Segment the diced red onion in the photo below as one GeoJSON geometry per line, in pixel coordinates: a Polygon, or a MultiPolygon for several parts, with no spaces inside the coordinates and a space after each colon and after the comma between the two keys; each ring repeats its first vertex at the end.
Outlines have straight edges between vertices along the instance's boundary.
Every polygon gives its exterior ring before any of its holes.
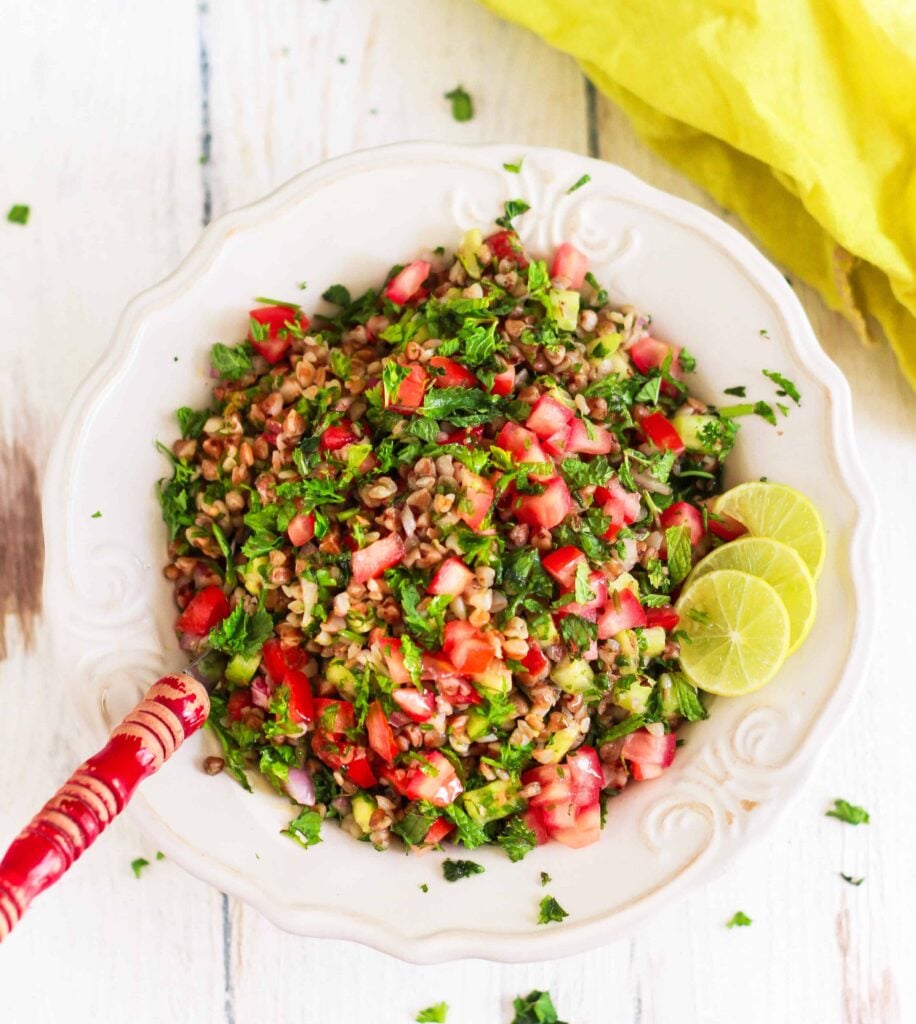
{"type": "Polygon", "coordinates": [[[273,692],[273,686],[264,676],[258,676],[252,681],[251,688],[251,697],[253,705],[266,710],[273,692]]]}
{"type": "Polygon", "coordinates": [[[654,477],[651,473],[645,472],[633,472],[633,480],[640,486],[651,492],[668,495],[671,494],[671,487],[667,484],[661,482],[654,477]]]}
{"type": "Polygon", "coordinates": [[[635,538],[631,537],[627,537],[622,541],[624,553],[622,557],[618,556],[617,560],[622,568],[622,571],[627,572],[634,567],[638,559],[637,547],[635,538]]]}
{"type": "Polygon", "coordinates": [[[394,711],[389,717],[389,721],[393,728],[398,728],[408,724],[412,721],[408,715],[400,711],[394,711]]]}
{"type": "Polygon", "coordinates": [[[312,777],[308,770],[299,768],[290,768],[286,783],[286,791],[293,800],[302,805],[313,806],[316,801],[315,789],[312,777]]]}

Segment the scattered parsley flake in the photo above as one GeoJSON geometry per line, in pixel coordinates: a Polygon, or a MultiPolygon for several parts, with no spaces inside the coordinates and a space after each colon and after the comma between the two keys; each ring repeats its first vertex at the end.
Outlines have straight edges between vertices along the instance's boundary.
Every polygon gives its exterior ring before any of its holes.
{"type": "Polygon", "coordinates": [[[158,862],[165,859],[165,854],[161,851],[157,851],[155,858],[158,862]]]}
{"type": "Polygon", "coordinates": [[[269,613],[260,609],[249,615],[242,604],[238,604],[229,615],[210,631],[207,642],[211,648],[232,655],[239,655],[245,658],[252,657],[259,653],[264,643],[273,631],[273,620],[269,613]]]}
{"type": "Polygon", "coordinates": [[[746,397],[746,386],[736,386],[723,389],[724,393],[733,396],[742,398],[746,397]]]}
{"type": "Polygon", "coordinates": [[[840,876],[843,880],[852,885],[857,887],[861,885],[865,880],[864,876],[855,879],[853,876],[841,872],[840,876]]]}
{"type": "Polygon", "coordinates": [[[870,823],[870,817],[868,812],[864,808],[854,805],[843,799],[836,799],[834,802],[834,807],[826,812],[826,816],[834,817],[842,821],[851,825],[867,824],[870,823]]]}
{"type": "MultiPolygon", "coordinates": [[[[526,212],[530,209],[530,205],[522,199],[510,199],[505,202],[504,207],[504,213],[502,217],[496,219],[496,224],[509,230],[514,230],[512,219],[526,212]]],[[[529,267],[529,288],[531,272],[529,267]]]]}
{"type": "Polygon", "coordinates": [[[452,882],[466,878],[476,874],[484,873],[485,868],[478,863],[468,860],[454,860],[448,858],[442,862],[443,875],[447,881],[452,882]]]}
{"type": "Polygon", "coordinates": [[[575,183],[566,190],[566,194],[571,194],[573,193],[591,181],[591,176],[586,173],[581,176],[575,183]]]}
{"type": "Polygon", "coordinates": [[[100,518],[102,517],[102,513],[100,510],[96,510],[91,516],[91,518],[96,519],[100,518]]]}
{"type": "Polygon", "coordinates": [[[452,113],[453,119],[458,122],[466,122],[472,120],[474,113],[473,100],[469,93],[460,84],[457,87],[444,95],[445,98],[451,101],[452,113]]]}
{"type": "Polygon", "coordinates": [[[416,1016],[415,1021],[419,1024],[443,1024],[447,1021],[448,1004],[445,1002],[440,1002],[429,1007],[423,1010],[416,1016]]]}
{"type": "Polygon", "coordinates": [[[498,843],[513,863],[521,860],[537,846],[537,838],[521,817],[516,816],[511,818],[507,825],[497,838],[498,843]]]}
{"type": "MultiPolygon", "coordinates": [[[[759,335],[763,337],[769,337],[767,329],[764,328],[759,330],[759,335]]],[[[792,283],[788,281],[788,278],[786,278],[787,282],[791,284],[792,283]]]]}
{"type": "Polygon", "coordinates": [[[419,885],[420,890],[424,893],[428,893],[429,891],[429,887],[427,883],[423,883],[419,885]]]}
{"type": "Polygon", "coordinates": [[[772,381],[782,390],[776,393],[780,394],[784,394],[791,398],[796,405],[800,405],[801,396],[796,385],[791,381],[777,371],[763,370],[762,374],[772,381]]]}
{"type": "Polygon", "coordinates": [[[561,907],[554,897],[547,895],[540,901],[539,908],[538,924],[545,924],[553,922],[560,922],[570,914],[561,907]]]}
{"type": "Polygon", "coordinates": [[[7,217],[8,222],[24,226],[27,224],[30,214],[30,205],[14,204],[8,212],[7,217]]]}
{"type": "Polygon", "coordinates": [[[752,925],[752,919],[747,916],[743,911],[737,911],[729,921],[727,922],[726,927],[730,929],[736,927],[744,927],[752,925]]]}
{"type": "Polygon", "coordinates": [[[545,991],[534,990],[524,997],[517,997],[513,1003],[515,1015],[511,1024],[566,1024],[560,1021],[549,993],[545,991]]]}
{"type": "Polygon", "coordinates": [[[540,871],[540,883],[541,887],[544,887],[552,881],[551,876],[545,871],[540,871]]]}
{"type": "Polygon", "coordinates": [[[131,862],[131,870],[133,871],[135,878],[139,879],[144,868],[149,867],[149,861],[141,857],[142,858],[137,858],[131,862]]]}
{"type": "Polygon", "coordinates": [[[507,172],[518,174],[522,168],[524,158],[522,155],[516,163],[503,163],[503,167],[507,172]]]}
{"type": "Polygon", "coordinates": [[[291,820],[287,828],[280,833],[288,836],[305,848],[318,844],[321,840],[320,832],[322,821],[321,815],[317,811],[305,808],[298,816],[291,820]]]}

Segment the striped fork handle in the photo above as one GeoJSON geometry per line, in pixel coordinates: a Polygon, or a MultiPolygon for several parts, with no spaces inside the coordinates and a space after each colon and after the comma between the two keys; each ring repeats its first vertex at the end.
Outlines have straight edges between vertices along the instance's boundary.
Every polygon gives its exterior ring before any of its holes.
{"type": "Polygon", "coordinates": [[[209,699],[204,686],[187,674],[163,677],[150,688],[145,697],[112,733],[108,743],[101,751],[81,765],[15,839],[0,862],[0,943],[10,933],[33,899],[61,877],[125,807],[139,783],[160,768],[185,739],[201,727],[209,712],[209,699]]]}

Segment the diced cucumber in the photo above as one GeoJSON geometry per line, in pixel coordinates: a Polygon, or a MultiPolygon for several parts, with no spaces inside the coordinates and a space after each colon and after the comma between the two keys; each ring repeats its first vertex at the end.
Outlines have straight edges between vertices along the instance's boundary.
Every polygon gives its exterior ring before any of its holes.
{"type": "Polygon", "coordinates": [[[661,685],[662,705],[663,714],[668,718],[680,714],[680,705],[672,676],[667,673],[663,673],[658,680],[661,685]]]}
{"type": "Polygon", "coordinates": [[[476,708],[472,708],[468,713],[466,728],[467,735],[473,741],[479,741],[487,737],[495,737],[495,731],[484,713],[476,708]]]}
{"type": "Polygon", "coordinates": [[[547,295],[547,311],[549,316],[560,330],[573,331],[577,328],[578,321],[580,296],[578,292],[565,290],[551,289],[547,295]]]}
{"type": "Polygon", "coordinates": [[[639,677],[628,686],[624,687],[615,684],[612,694],[613,702],[633,714],[642,714],[646,709],[647,703],[654,687],[652,681],[643,677],[639,677]]]}
{"type": "Polygon", "coordinates": [[[552,617],[549,613],[542,613],[528,623],[529,636],[545,646],[551,646],[559,641],[559,633],[552,617]]]}
{"type": "Polygon", "coordinates": [[[581,658],[574,658],[567,656],[551,670],[550,677],[554,683],[567,693],[573,694],[586,692],[594,686],[594,674],[588,662],[581,658]]]}
{"type": "Polygon", "coordinates": [[[661,656],[664,650],[666,643],[666,633],[662,626],[642,628],[642,649],[641,653],[644,662],[647,662],[653,658],[661,656]]]}
{"type": "Polygon", "coordinates": [[[608,581],[608,591],[619,591],[623,589],[629,589],[638,599],[640,596],[639,585],[636,579],[628,572],[622,572],[616,579],[608,581]]]}
{"type": "Polygon", "coordinates": [[[623,630],[614,637],[620,647],[620,653],[615,660],[621,674],[636,674],[639,669],[639,651],[637,635],[631,630],[623,630]]]}
{"type": "Polygon", "coordinates": [[[485,689],[503,694],[508,694],[512,687],[512,672],[506,665],[495,660],[485,672],[473,675],[473,679],[476,685],[485,689]]]}
{"type": "Polygon", "coordinates": [[[355,632],[363,634],[368,633],[376,624],[376,617],[374,612],[371,607],[365,612],[350,611],[346,617],[347,628],[355,632]]]}
{"type": "MultiPolygon", "coordinates": [[[[673,418],[672,424],[688,450],[696,451],[708,454],[716,454],[719,446],[714,440],[711,444],[700,436],[705,426],[717,424],[718,420],[715,416],[703,414],[697,415],[679,415],[673,418]]],[[[713,438],[717,435],[713,433],[713,438]]]]}
{"type": "Polygon", "coordinates": [[[325,670],[325,677],[328,682],[332,683],[339,692],[348,700],[352,700],[356,692],[357,681],[353,672],[339,659],[333,659],[327,666],[325,670]]]}
{"type": "Polygon", "coordinates": [[[465,232],[456,252],[456,256],[471,278],[479,279],[481,275],[481,269],[477,253],[483,241],[482,232],[476,227],[465,232]]]}
{"type": "Polygon", "coordinates": [[[226,657],[217,651],[209,650],[200,658],[196,665],[195,673],[205,681],[214,684],[224,677],[227,661],[226,657]]]}
{"type": "Polygon", "coordinates": [[[225,677],[229,682],[239,685],[249,682],[255,674],[261,662],[261,655],[260,653],[247,657],[240,654],[234,655],[229,661],[225,670],[225,677]]]}
{"type": "Polygon", "coordinates": [[[354,819],[364,834],[369,834],[371,831],[370,820],[378,805],[373,797],[363,792],[358,792],[351,799],[351,808],[354,819]]]}
{"type": "Polygon", "coordinates": [[[619,348],[621,341],[621,336],[614,332],[596,338],[589,342],[586,347],[589,360],[593,362],[607,359],[616,353],[619,348]]]}
{"type": "Polygon", "coordinates": [[[549,752],[550,760],[542,763],[559,763],[568,752],[579,735],[579,728],[575,725],[571,725],[552,733],[544,748],[544,752],[549,752]]]}
{"type": "Polygon", "coordinates": [[[464,807],[470,817],[480,824],[485,824],[524,810],[527,806],[527,800],[521,794],[517,785],[508,780],[497,780],[482,787],[466,792],[463,797],[464,807]]]}

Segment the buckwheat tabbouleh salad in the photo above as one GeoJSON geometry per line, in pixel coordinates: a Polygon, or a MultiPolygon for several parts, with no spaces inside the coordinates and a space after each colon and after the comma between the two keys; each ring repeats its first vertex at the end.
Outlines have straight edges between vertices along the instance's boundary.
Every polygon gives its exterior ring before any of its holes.
{"type": "MultiPolygon", "coordinates": [[[[306,846],[318,842],[322,820],[335,817],[346,832],[384,849],[397,840],[416,852],[453,840],[469,848],[497,842],[513,861],[550,839],[577,848],[598,840],[607,801],[631,782],[659,777],[675,758],[678,726],[706,716],[701,698],[678,662],[685,628],[673,603],[694,563],[711,548],[744,532],[740,523],[710,510],[738,424],[688,393],[694,361],[686,350],[652,337],[649,318],[629,307],[613,305],[573,245],[561,245],[548,263],[525,251],[511,221],[528,207],[511,201],[495,234],[468,231],[452,257],[442,250],[390,271],[381,286],[354,297],[340,284],[324,293],[328,311],[308,317],[298,305],[263,299],[250,313],[247,339],[211,349],[215,385],[210,409],[177,411],[182,437],[168,449],[173,476],[160,482],[160,501],[171,538],[166,576],[174,583],[179,641],[215,682],[209,724],[222,743],[222,756],[206,759],[207,772],[229,771],[246,789],[255,768],[298,806],[287,833],[306,846]]],[[[694,629],[710,616],[692,608],[694,629]]]]}

